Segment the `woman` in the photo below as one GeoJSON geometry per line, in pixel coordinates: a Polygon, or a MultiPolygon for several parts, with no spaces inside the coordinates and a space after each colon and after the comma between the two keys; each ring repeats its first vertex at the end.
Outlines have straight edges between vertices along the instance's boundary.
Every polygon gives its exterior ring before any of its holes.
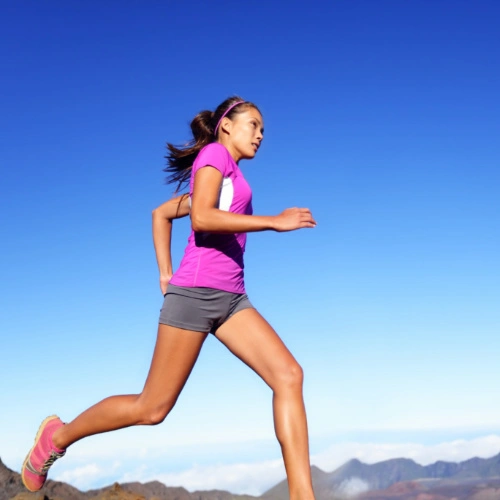
{"type": "Polygon", "coordinates": [[[142,394],[114,396],[107,398],[85,411],[71,422],[65,424],[56,416],[48,417],[42,424],[22,468],[23,482],[30,491],[37,491],[44,485],[48,470],[55,460],[63,456],[68,446],[87,436],[135,425],[152,425],[161,423],[172,409],[191,371],[208,334],[212,333],[235,355],[256,372],[273,390],[273,411],[276,435],[281,446],[291,499],[309,500],[314,498],[310,470],[306,416],[302,394],[302,369],[273,329],[251,304],[245,292],[243,273],[243,256],[247,233],[266,230],[285,231],[314,227],[316,223],[308,209],[290,208],[275,216],[252,216],[251,191],[238,166],[240,160],[253,158],[262,142],[264,129],[262,116],[256,105],[234,96],[221,103],[214,112],[202,111],[192,120],[193,141],[181,149],[168,143],[168,163],[169,181],[181,185],[189,180],[189,195],[168,201],[153,212],[153,234],[160,275],[160,287],[165,296],[160,316],[157,340],[149,373],[142,394]],[[186,215],[190,211],[192,231],[179,269],[172,275],[170,244],[172,219],[186,215]]]}

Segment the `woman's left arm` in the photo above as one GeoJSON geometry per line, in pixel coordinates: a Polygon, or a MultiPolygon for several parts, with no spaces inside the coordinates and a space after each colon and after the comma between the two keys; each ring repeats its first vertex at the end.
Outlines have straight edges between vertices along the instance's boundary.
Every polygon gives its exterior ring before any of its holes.
{"type": "Polygon", "coordinates": [[[272,230],[282,232],[315,227],[316,223],[309,209],[293,207],[285,210],[279,214],[274,216],[246,215],[218,209],[218,201],[220,194],[220,188],[223,178],[221,172],[215,168],[208,165],[195,172],[191,212],[191,222],[193,230],[217,233],[236,233],[272,230]]]}
{"type": "Polygon", "coordinates": [[[173,220],[187,216],[190,210],[189,201],[189,196],[186,194],[170,199],[152,211],[152,221],[153,239],[156,257],[160,274],[160,287],[163,294],[165,294],[169,282],[173,274],[171,254],[171,246],[172,224],[173,220]]]}

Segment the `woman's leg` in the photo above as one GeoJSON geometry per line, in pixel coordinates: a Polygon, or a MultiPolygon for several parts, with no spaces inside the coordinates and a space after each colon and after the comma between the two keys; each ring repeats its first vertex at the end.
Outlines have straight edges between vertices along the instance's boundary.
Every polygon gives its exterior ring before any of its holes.
{"type": "Polygon", "coordinates": [[[307,423],[302,393],[303,371],[277,334],[265,319],[254,309],[249,308],[238,312],[222,325],[216,332],[216,337],[234,354],[256,372],[273,389],[273,404],[275,431],[281,447],[289,485],[290,500],[314,500],[310,468],[307,423]]]}
{"type": "Polygon", "coordinates": [[[162,422],[174,405],[195,363],[207,334],[185,330],[160,324],[156,344],[150,369],[142,394],[113,396],[105,399],[88,409],[70,422],[56,430],[52,438],[54,445],[59,448],[64,449],[80,439],[92,435],[135,425],[154,425],[162,422]]]}

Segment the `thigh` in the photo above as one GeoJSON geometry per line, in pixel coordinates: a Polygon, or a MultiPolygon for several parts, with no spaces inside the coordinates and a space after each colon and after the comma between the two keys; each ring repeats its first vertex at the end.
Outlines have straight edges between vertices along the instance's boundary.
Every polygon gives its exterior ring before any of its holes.
{"type": "Polygon", "coordinates": [[[226,318],[232,296],[235,295],[221,290],[203,287],[184,287],[173,285],[169,285],[165,297],[163,306],[160,313],[159,323],[188,330],[207,333],[216,330],[221,321],[226,318]]]}
{"type": "Polygon", "coordinates": [[[279,336],[267,321],[260,315],[256,309],[248,308],[238,312],[231,317],[216,331],[215,336],[235,355],[257,373],[272,388],[276,379],[298,365],[295,359],[279,336]]]}
{"type": "Polygon", "coordinates": [[[141,397],[142,399],[153,400],[159,402],[167,400],[176,399],[188,378],[197,359],[207,334],[183,329],[166,325],[160,324],[158,330],[158,334],[150,369],[141,397]]]}

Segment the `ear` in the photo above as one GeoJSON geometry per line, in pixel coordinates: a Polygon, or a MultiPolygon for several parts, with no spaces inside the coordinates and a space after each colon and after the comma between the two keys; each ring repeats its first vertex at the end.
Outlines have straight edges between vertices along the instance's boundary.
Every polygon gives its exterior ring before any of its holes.
{"type": "Polygon", "coordinates": [[[231,133],[233,121],[226,117],[224,117],[220,125],[220,129],[229,134],[231,133]]]}

